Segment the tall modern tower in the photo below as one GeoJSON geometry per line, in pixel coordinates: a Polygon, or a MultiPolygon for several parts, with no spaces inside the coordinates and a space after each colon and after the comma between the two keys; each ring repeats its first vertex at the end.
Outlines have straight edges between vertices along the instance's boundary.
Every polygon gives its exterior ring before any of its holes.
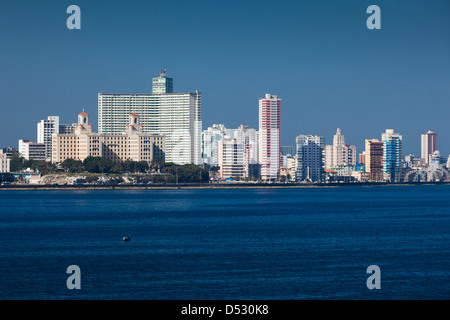
{"type": "Polygon", "coordinates": [[[162,94],[173,93],[173,78],[167,78],[166,75],[166,70],[162,70],[159,77],[156,77],[152,79],[152,93],[155,94],[162,94]]]}
{"type": "Polygon", "coordinates": [[[144,133],[161,134],[165,135],[165,161],[177,164],[195,164],[199,165],[202,163],[201,150],[202,121],[201,116],[201,93],[197,91],[193,93],[176,93],[134,94],[114,94],[98,93],[98,123],[99,133],[112,134],[120,134],[124,131],[131,113],[139,114],[144,133]]]}
{"type": "Polygon", "coordinates": [[[380,181],[384,179],[383,170],[383,142],[381,142],[377,139],[365,139],[365,150],[364,154],[365,158],[364,160],[365,168],[365,172],[369,173],[370,180],[376,181],[380,181]]]}
{"type": "Polygon", "coordinates": [[[387,129],[385,133],[382,134],[383,150],[383,167],[385,178],[385,180],[392,182],[400,182],[402,177],[402,136],[394,131],[393,129],[387,129]]]}
{"type": "Polygon", "coordinates": [[[259,142],[259,159],[261,166],[261,180],[277,180],[280,174],[281,160],[281,99],[278,99],[276,95],[266,94],[264,98],[259,99],[259,133],[260,137],[259,142]]]}
{"type": "Polygon", "coordinates": [[[324,161],[323,152],[325,145],[325,141],[324,137],[313,135],[300,135],[296,137],[297,153],[297,181],[309,181],[318,182],[323,180],[324,176],[324,161]]]}
{"type": "Polygon", "coordinates": [[[430,158],[437,149],[437,133],[434,132],[430,130],[426,133],[421,134],[421,158],[428,164],[430,164],[430,158]]]}
{"type": "Polygon", "coordinates": [[[45,144],[45,158],[50,161],[52,157],[52,137],[53,133],[59,133],[59,126],[60,128],[59,120],[59,116],[48,116],[47,119],[41,120],[37,125],[37,143],[41,143],[45,144]]]}

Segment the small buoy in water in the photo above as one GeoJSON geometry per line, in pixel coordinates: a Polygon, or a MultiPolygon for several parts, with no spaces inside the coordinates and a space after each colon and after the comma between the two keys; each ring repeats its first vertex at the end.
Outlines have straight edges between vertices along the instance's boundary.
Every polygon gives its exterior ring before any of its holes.
{"type": "Polygon", "coordinates": [[[123,236],[123,241],[130,241],[130,237],[126,236],[124,238],[123,236]]]}

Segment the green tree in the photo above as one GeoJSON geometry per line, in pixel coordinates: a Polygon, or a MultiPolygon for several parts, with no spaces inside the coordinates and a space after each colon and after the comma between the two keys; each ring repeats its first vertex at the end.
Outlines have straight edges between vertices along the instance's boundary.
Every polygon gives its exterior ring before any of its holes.
{"type": "Polygon", "coordinates": [[[123,163],[119,162],[114,164],[110,171],[112,172],[110,173],[123,173],[124,171],[124,167],[123,163]]]}
{"type": "Polygon", "coordinates": [[[209,175],[208,171],[196,165],[192,164],[181,165],[176,165],[172,163],[166,163],[162,171],[164,173],[168,173],[175,177],[178,176],[178,183],[188,183],[209,182],[209,175]]]}
{"type": "Polygon", "coordinates": [[[69,158],[67,159],[61,163],[61,165],[66,171],[67,172],[82,172],[84,171],[84,167],[83,162],[79,160],[76,160],[69,158]]]}
{"type": "Polygon", "coordinates": [[[140,162],[136,162],[135,167],[135,172],[146,173],[149,168],[149,163],[146,161],[138,161],[140,162]]]}
{"type": "Polygon", "coordinates": [[[16,172],[22,170],[23,170],[24,166],[25,159],[21,156],[19,152],[14,152],[11,157],[10,162],[10,171],[12,172],[16,172]]]}
{"type": "Polygon", "coordinates": [[[56,166],[50,162],[44,161],[34,161],[30,167],[32,169],[36,172],[36,168],[41,174],[41,175],[45,175],[50,174],[56,172],[56,166]]]}
{"type": "Polygon", "coordinates": [[[12,156],[10,162],[10,172],[17,172],[29,168],[34,171],[38,170],[42,175],[50,174],[56,171],[56,166],[51,163],[52,162],[33,160],[25,160],[18,152],[14,152],[12,156]]]}
{"type": "Polygon", "coordinates": [[[114,164],[111,160],[105,158],[99,157],[87,157],[83,162],[83,163],[85,170],[91,173],[109,173],[114,164]]]}
{"type": "Polygon", "coordinates": [[[164,166],[164,161],[162,159],[158,158],[154,158],[151,163],[149,167],[149,169],[155,172],[161,172],[161,170],[164,166]]]}
{"type": "Polygon", "coordinates": [[[129,159],[128,159],[124,162],[123,163],[123,171],[127,173],[131,173],[135,172],[135,163],[129,159]]]}

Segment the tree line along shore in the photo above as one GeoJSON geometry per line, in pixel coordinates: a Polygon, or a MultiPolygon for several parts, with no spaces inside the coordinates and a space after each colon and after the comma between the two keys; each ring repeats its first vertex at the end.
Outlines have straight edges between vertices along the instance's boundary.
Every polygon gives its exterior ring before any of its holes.
{"type": "Polygon", "coordinates": [[[16,152],[11,158],[10,166],[11,172],[0,175],[0,182],[10,184],[16,183],[16,185],[25,183],[24,174],[29,173],[39,174],[42,185],[55,184],[74,184],[71,182],[76,182],[91,185],[99,184],[120,185],[118,184],[179,183],[205,183],[209,181],[209,168],[205,168],[192,164],[182,165],[178,165],[171,163],[166,163],[158,159],[149,163],[146,161],[133,161],[129,160],[122,162],[114,162],[108,159],[99,157],[88,157],[83,161],[71,159],[67,159],[63,162],[57,165],[46,161],[26,160],[16,152]]]}

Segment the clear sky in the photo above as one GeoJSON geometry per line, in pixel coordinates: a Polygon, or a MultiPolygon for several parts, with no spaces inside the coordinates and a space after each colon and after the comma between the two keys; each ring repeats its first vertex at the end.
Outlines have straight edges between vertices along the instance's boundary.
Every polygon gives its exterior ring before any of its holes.
{"type": "Polygon", "coordinates": [[[217,122],[233,128],[243,123],[258,128],[258,99],[269,93],[278,95],[282,100],[282,145],[294,145],[297,134],[316,134],[324,136],[330,145],[337,126],[341,128],[348,144],[356,144],[358,153],[362,151],[365,138],[380,138],[384,129],[391,128],[404,135],[404,155],[412,153],[420,156],[420,133],[432,130],[438,133],[438,147],[445,157],[450,153],[450,0],[296,0],[292,1],[208,0],[113,1],[109,0],[48,0],[42,1],[0,0],[0,147],[17,146],[19,139],[36,140],[36,123],[50,115],[59,115],[62,123],[76,122],[76,116],[84,108],[91,116],[91,120],[97,130],[97,96],[99,92],[116,93],[151,93],[151,78],[158,75],[160,70],[166,68],[169,77],[174,77],[174,92],[202,91],[203,129],[217,122]],[[81,8],[81,30],[67,30],[67,7],[73,3],[81,8]],[[373,3],[381,8],[381,30],[368,30],[366,9],[373,3]]]}

